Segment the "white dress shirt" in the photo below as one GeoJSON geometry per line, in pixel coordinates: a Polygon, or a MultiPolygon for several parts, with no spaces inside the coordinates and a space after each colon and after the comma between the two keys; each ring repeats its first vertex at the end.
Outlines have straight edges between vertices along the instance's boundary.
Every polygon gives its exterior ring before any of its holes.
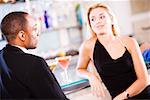
{"type": "Polygon", "coordinates": [[[26,48],[16,45],[11,45],[14,46],[20,49],[25,53],[29,53],[29,52],[26,48]]]}

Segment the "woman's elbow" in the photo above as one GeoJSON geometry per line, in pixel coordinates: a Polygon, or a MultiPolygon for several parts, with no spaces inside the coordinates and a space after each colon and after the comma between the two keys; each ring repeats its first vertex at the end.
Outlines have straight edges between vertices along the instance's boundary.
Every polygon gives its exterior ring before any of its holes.
{"type": "Polygon", "coordinates": [[[80,74],[88,70],[86,68],[82,68],[77,66],[76,68],[76,72],[80,74]]]}
{"type": "Polygon", "coordinates": [[[149,77],[144,77],[146,78],[141,78],[140,81],[142,84],[144,88],[150,84],[149,81],[150,83],[149,77]]]}
{"type": "Polygon", "coordinates": [[[82,71],[82,68],[78,67],[76,67],[76,72],[79,73],[82,71]]]}

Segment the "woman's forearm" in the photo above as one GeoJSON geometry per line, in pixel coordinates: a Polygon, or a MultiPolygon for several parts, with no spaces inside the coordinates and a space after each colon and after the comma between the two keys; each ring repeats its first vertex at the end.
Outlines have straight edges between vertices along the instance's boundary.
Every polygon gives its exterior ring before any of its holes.
{"type": "Polygon", "coordinates": [[[129,97],[132,97],[139,94],[142,90],[144,90],[147,85],[148,87],[148,81],[140,79],[138,80],[136,80],[126,91],[129,95],[129,97]]]}
{"type": "Polygon", "coordinates": [[[148,84],[146,84],[146,80],[144,83],[144,80],[136,80],[130,87],[123,92],[121,93],[112,100],[120,100],[127,99],[134,96],[139,94],[148,84]]]}

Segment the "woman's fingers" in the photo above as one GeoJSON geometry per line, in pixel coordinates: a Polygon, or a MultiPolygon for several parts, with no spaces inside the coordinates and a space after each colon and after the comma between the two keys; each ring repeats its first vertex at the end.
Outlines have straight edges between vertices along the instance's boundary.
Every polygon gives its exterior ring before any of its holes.
{"type": "Polygon", "coordinates": [[[105,94],[104,89],[101,83],[99,82],[95,83],[92,83],[91,86],[91,91],[93,95],[100,97],[105,97],[105,94]]]}
{"type": "Polygon", "coordinates": [[[90,83],[91,88],[91,92],[94,96],[95,94],[95,89],[93,88],[95,88],[93,83],[90,83]]]}
{"type": "Polygon", "coordinates": [[[101,79],[99,79],[94,75],[92,75],[89,80],[91,86],[91,90],[92,94],[97,96],[100,97],[105,97],[105,93],[104,84],[99,80],[101,79]]]}
{"type": "Polygon", "coordinates": [[[98,96],[105,97],[105,92],[102,84],[100,83],[97,90],[98,92],[98,96]]]}
{"type": "Polygon", "coordinates": [[[102,81],[101,84],[100,90],[102,94],[103,97],[105,97],[105,93],[104,84],[102,81]]]}

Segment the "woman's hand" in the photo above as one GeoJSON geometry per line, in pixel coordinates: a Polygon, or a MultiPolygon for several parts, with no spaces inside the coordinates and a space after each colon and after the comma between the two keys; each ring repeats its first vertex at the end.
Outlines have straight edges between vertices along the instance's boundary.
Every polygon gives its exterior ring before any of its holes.
{"type": "Polygon", "coordinates": [[[127,99],[127,94],[124,92],[120,94],[113,99],[114,100],[123,100],[127,99]]]}
{"type": "Polygon", "coordinates": [[[105,95],[103,83],[96,75],[92,74],[90,74],[89,78],[89,82],[91,87],[91,91],[93,95],[95,95],[99,97],[105,97],[105,95]]]}

